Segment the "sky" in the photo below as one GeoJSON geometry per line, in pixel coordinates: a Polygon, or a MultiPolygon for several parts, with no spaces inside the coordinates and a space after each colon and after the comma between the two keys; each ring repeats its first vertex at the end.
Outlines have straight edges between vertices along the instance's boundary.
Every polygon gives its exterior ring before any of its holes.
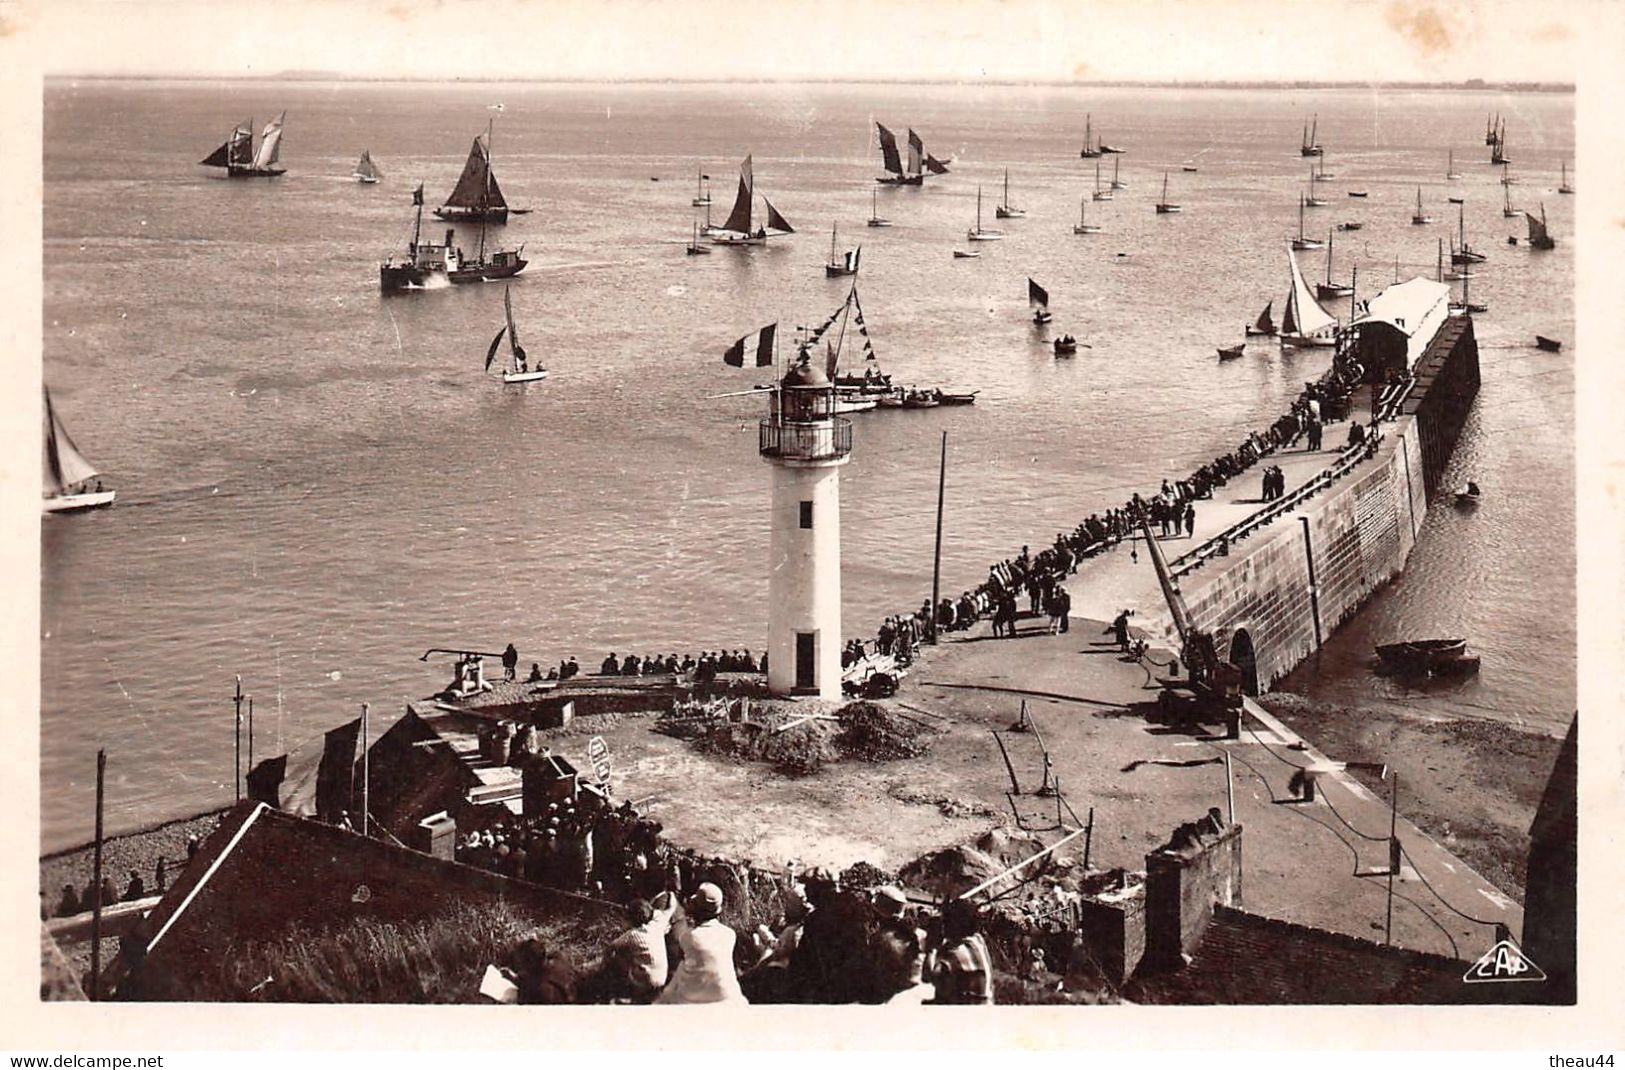
{"type": "Polygon", "coordinates": [[[5,36],[23,35],[47,75],[268,75],[295,69],[373,78],[712,79],[1046,81],[1137,80],[1575,81],[1575,52],[1602,34],[1618,41],[1625,6],[1608,0],[1472,0],[729,0],[214,0],[0,0],[5,36]]]}

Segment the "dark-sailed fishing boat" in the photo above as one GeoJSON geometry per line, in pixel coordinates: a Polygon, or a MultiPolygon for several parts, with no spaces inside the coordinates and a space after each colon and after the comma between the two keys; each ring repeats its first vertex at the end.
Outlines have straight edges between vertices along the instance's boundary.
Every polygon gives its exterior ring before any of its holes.
{"type": "Polygon", "coordinates": [[[1540,203],[1540,219],[1527,212],[1524,213],[1528,229],[1528,244],[1532,247],[1539,250],[1550,250],[1556,247],[1555,239],[1549,237],[1543,203],[1540,203]]]}
{"type": "Polygon", "coordinates": [[[112,505],[117,492],[102,487],[97,470],[78,450],[56,413],[48,389],[44,389],[44,490],[42,509],[46,513],[83,510],[112,505]]]}
{"type": "Polygon", "coordinates": [[[735,202],[728,217],[720,227],[708,227],[705,233],[715,245],[757,245],[765,243],[769,237],[794,233],[794,229],[764,196],[763,201],[767,216],[766,225],[752,229],[752,208],[754,196],[753,162],[751,156],[747,156],[741,166],[739,184],[735,202]]]}
{"type": "Polygon", "coordinates": [[[1042,326],[1051,322],[1052,316],[1048,308],[1049,298],[1048,291],[1029,276],[1028,287],[1029,305],[1033,312],[1033,321],[1036,326],[1042,326]]]}
{"type": "Polygon", "coordinates": [[[408,246],[408,257],[399,263],[392,257],[379,266],[380,290],[387,292],[430,288],[440,282],[458,283],[479,282],[511,277],[523,270],[528,262],[523,257],[523,244],[515,249],[496,250],[488,255],[485,248],[485,232],[483,223],[480,232],[478,254],[470,259],[455,242],[455,231],[449,227],[443,244],[421,241],[421,225],[424,200],[423,187],[421,183],[413,193],[413,202],[417,209],[413,237],[408,246]]]}
{"type": "Polygon", "coordinates": [[[490,344],[484,366],[487,373],[491,369],[504,335],[508,337],[510,354],[510,366],[502,371],[502,378],[505,383],[522,383],[536,381],[546,378],[549,372],[539,361],[532,364],[518,339],[511,303],[511,286],[505,287],[504,296],[505,323],[490,344]]]}
{"type": "Polygon", "coordinates": [[[1264,336],[1275,336],[1278,332],[1272,317],[1273,301],[1269,301],[1255,323],[1244,328],[1247,337],[1264,336]]]}
{"type": "Polygon", "coordinates": [[[508,214],[523,214],[523,210],[510,208],[492,170],[491,152],[492,128],[489,122],[487,133],[474,139],[463,170],[452,192],[443,205],[433,211],[436,216],[450,222],[500,224],[507,222],[508,214]]]}
{"type": "Polygon", "coordinates": [[[281,176],[286,170],[277,166],[285,116],[285,111],[263,128],[259,150],[253,147],[252,118],[235,128],[229,140],[199,163],[204,166],[217,167],[225,170],[228,178],[267,178],[281,176]]]}
{"type": "Polygon", "coordinates": [[[883,167],[889,174],[875,178],[878,183],[903,186],[922,186],[925,170],[925,158],[922,141],[912,129],[908,129],[908,158],[906,168],[900,153],[895,133],[876,121],[883,159],[883,167]]]}

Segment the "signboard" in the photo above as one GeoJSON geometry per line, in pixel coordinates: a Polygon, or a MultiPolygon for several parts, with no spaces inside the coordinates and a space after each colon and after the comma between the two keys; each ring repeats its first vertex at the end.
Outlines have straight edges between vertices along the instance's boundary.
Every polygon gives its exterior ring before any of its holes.
{"type": "Polygon", "coordinates": [[[589,741],[587,747],[587,755],[592,766],[596,781],[601,787],[608,784],[611,772],[610,748],[601,736],[594,736],[589,741]]]}

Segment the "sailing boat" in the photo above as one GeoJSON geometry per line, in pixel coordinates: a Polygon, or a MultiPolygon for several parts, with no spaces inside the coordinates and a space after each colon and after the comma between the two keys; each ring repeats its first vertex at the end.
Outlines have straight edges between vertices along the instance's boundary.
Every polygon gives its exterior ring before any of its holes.
{"type": "Polygon", "coordinates": [[[1026,214],[1024,210],[1016,208],[1010,203],[1009,190],[1009,171],[1005,168],[1004,177],[1004,188],[1003,203],[996,207],[996,219],[1024,218],[1026,214]]]}
{"type": "Polygon", "coordinates": [[[1484,138],[1484,144],[1488,146],[1494,144],[1496,140],[1496,132],[1498,120],[1498,115],[1487,116],[1486,132],[1484,138]]]}
{"type": "Polygon", "coordinates": [[[1562,170],[1560,184],[1557,191],[1560,194],[1572,194],[1575,192],[1567,180],[1566,161],[1561,164],[1562,170]]]}
{"type": "Polygon", "coordinates": [[[1312,164],[1309,174],[1309,192],[1302,202],[1307,207],[1324,207],[1327,203],[1325,199],[1318,196],[1316,192],[1317,176],[1312,164]]]}
{"type": "Polygon", "coordinates": [[[708,229],[712,243],[722,245],[763,245],[769,237],[794,233],[794,229],[763,196],[763,201],[767,216],[766,224],[752,231],[752,205],[754,197],[754,186],[752,157],[748,155],[741,165],[739,184],[736,200],[728,217],[721,226],[708,229]]]}
{"type": "Polygon", "coordinates": [[[697,173],[697,193],[690,203],[694,207],[708,207],[711,203],[710,193],[707,184],[710,177],[701,171],[697,173]]]}
{"type": "Polygon", "coordinates": [[[1421,192],[1420,187],[1418,187],[1416,208],[1411,221],[1413,225],[1422,225],[1431,224],[1433,221],[1432,217],[1425,215],[1423,211],[1421,192]]]}
{"type": "Polygon", "coordinates": [[[1325,283],[1318,283],[1316,288],[1317,298],[1321,300],[1339,299],[1350,296],[1353,292],[1352,285],[1333,283],[1332,272],[1333,238],[1329,231],[1326,246],[1327,250],[1326,279],[1325,283]]]}
{"type": "Polygon", "coordinates": [[[47,387],[44,391],[44,493],[42,507],[46,513],[81,510],[111,505],[117,492],[103,489],[97,470],[78,450],[56,413],[47,387]]]}
{"type": "Polygon", "coordinates": [[[690,243],[685,247],[686,255],[692,256],[699,255],[708,255],[712,252],[709,247],[700,243],[700,229],[697,219],[693,225],[693,236],[690,243]]]}
{"type": "Polygon", "coordinates": [[[1028,291],[1030,308],[1034,311],[1033,320],[1035,326],[1042,326],[1051,322],[1052,316],[1048,308],[1049,296],[1046,289],[1040,286],[1029,276],[1028,281],[1028,291]]]}
{"type": "Polygon", "coordinates": [[[1492,149],[1491,163],[1499,165],[1509,164],[1511,160],[1505,153],[1505,130],[1503,121],[1496,134],[1492,149]]]}
{"type": "Polygon", "coordinates": [[[1262,336],[1275,336],[1278,332],[1272,318],[1273,301],[1269,301],[1255,323],[1245,327],[1245,335],[1249,337],[1262,336]]]}
{"type": "Polygon", "coordinates": [[[889,175],[875,178],[878,183],[892,185],[922,186],[924,177],[923,162],[923,144],[911,128],[908,132],[909,157],[906,170],[899,152],[897,140],[893,132],[877,121],[884,168],[889,175]]]}
{"type": "Polygon", "coordinates": [[[1097,158],[1095,166],[1095,188],[1091,198],[1098,202],[1114,200],[1114,194],[1112,189],[1103,189],[1101,185],[1100,166],[1097,158]]]}
{"type": "Polygon", "coordinates": [[[1182,212],[1182,205],[1168,201],[1168,173],[1165,171],[1162,196],[1155,206],[1155,214],[1168,214],[1182,212]]]}
{"type": "Polygon", "coordinates": [[[228,178],[276,177],[285,173],[285,169],[277,166],[283,129],[284,112],[266,125],[261,134],[261,144],[256,152],[253,147],[252,119],[238,126],[228,140],[202,161],[201,165],[226,169],[228,178]]]}
{"type": "Polygon", "coordinates": [[[1086,206],[1089,199],[1080,197],[1080,221],[1073,225],[1073,233],[1077,235],[1099,233],[1103,230],[1100,225],[1087,223],[1086,214],[1086,206]]]}
{"type": "Polygon", "coordinates": [[[1304,233],[1304,210],[1305,202],[1304,197],[1300,193],[1300,203],[1298,235],[1291,241],[1291,248],[1295,250],[1308,250],[1322,248],[1323,244],[1317,239],[1306,237],[1304,233]]]}
{"type": "Polygon", "coordinates": [[[1470,277],[1470,273],[1465,266],[1456,268],[1454,241],[1452,239],[1452,269],[1445,272],[1442,267],[1444,260],[1444,239],[1440,237],[1438,254],[1439,272],[1439,281],[1458,281],[1470,277]]]}
{"type": "Polygon", "coordinates": [[[1292,283],[1287,299],[1281,327],[1281,338],[1284,343],[1299,347],[1329,347],[1336,344],[1337,320],[1321,306],[1310,291],[1299,269],[1295,258],[1289,250],[1289,262],[1292,283]]]}
{"type": "Polygon", "coordinates": [[[1092,132],[1092,114],[1087,114],[1086,119],[1086,132],[1083,146],[1080,152],[1080,158],[1098,158],[1101,154],[1101,150],[1094,140],[1092,132]]]}
{"type": "Polygon", "coordinates": [[[523,244],[515,249],[494,251],[487,259],[484,246],[484,227],[482,223],[478,255],[469,259],[455,243],[455,231],[448,227],[443,244],[420,241],[424,191],[421,182],[413,193],[413,202],[417,209],[413,239],[408,243],[408,257],[398,264],[392,257],[379,266],[380,289],[384,292],[423,289],[440,280],[455,283],[477,282],[512,277],[524,269],[528,263],[523,257],[523,244]]]}
{"type": "Polygon", "coordinates": [[[1114,159],[1114,164],[1113,175],[1110,184],[1111,190],[1119,190],[1128,188],[1128,184],[1120,180],[1119,175],[1119,168],[1120,160],[1114,159]]]}
{"type": "Polygon", "coordinates": [[[1459,180],[1462,176],[1454,170],[1453,157],[1453,150],[1448,150],[1446,180],[1459,180]]]}
{"type": "Polygon", "coordinates": [[[977,205],[976,222],[975,227],[967,231],[967,240],[974,241],[1002,240],[1005,236],[1001,230],[984,229],[981,222],[982,218],[981,212],[982,194],[980,185],[977,192],[977,205]]]}
{"type": "Polygon", "coordinates": [[[1528,227],[1528,244],[1535,249],[1548,250],[1555,248],[1557,242],[1549,236],[1543,203],[1540,203],[1540,217],[1538,221],[1533,214],[1524,212],[1528,227]]]}
{"type": "Polygon", "coordinates": [[[868,220],[866,220],[866,225],[870,227],[889,227],[893,225],[890,220],[878,216],[878,204],[877,200],[878,194],[878,190],[872,190],[872,213],[868,220]]]}
{"type": "Polygon", "coordinates": [[[1459,228],[1460,240],[1459,249],[1454,250],[1452,254],[1452,264],[1470,264],[1484,262],[1486,258],[1484,254],[1473,250],[1468,244],[1465,238],[1464,215],[1464,205],[1459,211],[1459,228]]]}
{"type": "Polygon", "coordinates": [[[370,157],[370,150],[363,150],[351,176],[359,182],[365,184],[375,184],[381,179],[382,173],[376,167],[370,157]]]}
{"type": "Polygon", "coordinates": [[[490,148],[492,127],[489,121],[487,134],[475,137],[463,170],[452,192],[443,205],[433,211],[441,219],[455,222],[503,224],[507,221],[510,210],[492,170],[490,148]]]}
{"type": "Polygon", "coordinates": [[[1317,159],[1311,162],[1312,170],[1316,177],[1317,181],[1324,181],[1328,179],[1336,177],[1335,173],[1326,171],[1324,165],[1324,154],[1317,159]]]}
{"type": "Polygon", "coordinates": [[[1519,210],[1514,207],[1510,199],[1510,186],[1504,186],[1504,195],[1503,218],[1515,218],[1520,214],[1519,210]]]}
{"type": "Polygon", "coordinates": [[[537,381],[547,377],[548,372],[538,361],[533,368],[529,362],[525,351],[518,341],[511,305],[511,285],[504,289],[504,309],[506,322],[490,344],[485,362],[485,370],[489,373],[504,334],[508,336],[511,367],[501,373],[504,383],[519,383],[537,381]]]}
{"type": "Polygon", "coordinates": [[[803,328],[804,336],[796,343],[801,362],[810,362],[811,351],[838,321],[840,326],[833,339],[825,343],[825,375],[837,388],[834,411],[840,414],[875,409],[881,397],[892,396],[890,378],[880,373],[877,358],[865,323],[854,283],[843,303],[818,327],[811,329],[803,328]],[[839,374],[839,365],[848,326],[852,327],[861,338],[865,357],[865,372],[862,377],[839,374]]]}
{"type": "Polygon", "coordinates": [[[826,277],[841,277],[857,275],[862,247],[844,253],[841,258],[837,259],[837,224],[832,224],[830,259],[825,266],[826,277]]]}
{"type": "Polygon", "coordinates": [[[1314,116],[1311,124],[1305,124],[1300,153],[1303,157],[1311,157],[1323,155],[1323,148],[1318,143],[1317,137],[1318,133],[1318,114],[1314,116]]]}

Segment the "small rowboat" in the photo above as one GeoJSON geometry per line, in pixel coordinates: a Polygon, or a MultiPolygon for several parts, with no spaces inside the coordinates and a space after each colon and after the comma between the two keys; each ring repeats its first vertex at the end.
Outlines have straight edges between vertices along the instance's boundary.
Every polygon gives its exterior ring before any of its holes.
{"type": "Polygon", "coordinates": [[[1562,342],[1559,340],[1536,334],[1536,344],[1539,349],[1551,352],[1557,352],[1561,350],[1562,342]]]}
{"type": "Polygon", "coordinates": [[[1433,672],[1465,656],[1466,639],[1448,638],[1409,641],[1379,645],[1375,649],[1381,664],[1392,671],[1405,672],[1433,672]]]}
{"type": "Polygon", "coordinates": [[[1337,224],[1337,231],[1356,231],[1362,229],[1364,224],[1360,221],[1348,221],[1337,224]]]}
{"type": "Polygon", "coordinates": [[[1073,338],[1068,336],[1054,340],[1053,347],[1055,356],[1059,357],[1075,355],[1078,347],[1077,341],[1073,338]]]}
{"type": "Polygon", "coordinates": [[[1228,347],[1218,347],[1218,356],[1221,361],[1236,359],[1242,356],[1246,346],[1245,342],[1228,347]]]}
{"type": "Polygon", "coordinates": [[[1481,498],[1481,491],[1475,481],[1469,481],[1455,492],[1456,504],[1467,505],[1477,504],[1481,498]]]}
{"type": "Polygon", "coordinates": [[[956,259],[963,259],[980,258],[982,253],[974,250],[970,251],[955,249],[952,256],[956,259]]]}
{"type": "Polygon", "coordinates": [[[941,403],[934,393],[926,391],[910,391],[902,398],[902,407],[907,408],[927,408],[936,407],[941,403]]]}
{"type": "Polygon", "coordinates": [[[1348,190],[1348,196],[1352,198],[1366,198],[1369,196],[1368,191],[1360,190],[1348,190]]]}
{"type": "Polygon", "coordinates": [[[979,391],[974,391],[969,393],[939,393],[939,400],[942,405],[946,406],[967,405],[974,404],[976,396],[979,391]]]}

